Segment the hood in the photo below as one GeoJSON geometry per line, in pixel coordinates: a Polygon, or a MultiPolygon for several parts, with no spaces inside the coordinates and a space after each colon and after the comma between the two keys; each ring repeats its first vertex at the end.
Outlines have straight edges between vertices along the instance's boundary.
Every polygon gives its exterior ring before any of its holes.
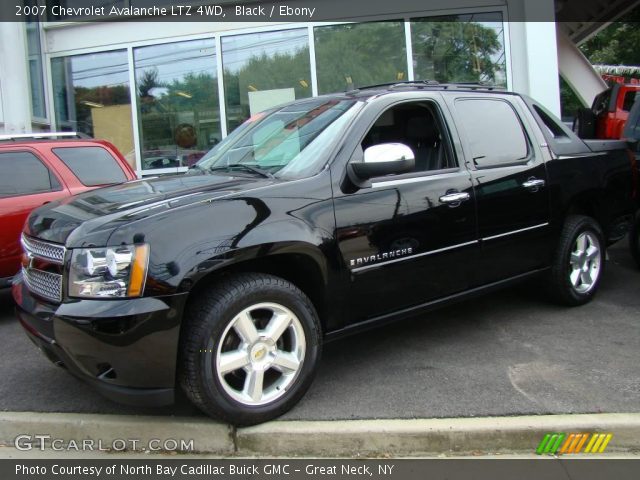
{"type": "Polygon", "coordinates": [[[271,184],[277,181],[272,179],[241,176],[201,175],[180,174],[139,180],[87,192],[48,204],[33,211],[27,221],[25,232],[32,236],[71,247],[90,246],[105,246],[112,231],[126,223],[146,218],[163,211],[201,201],[213,199],[271,184]]]}

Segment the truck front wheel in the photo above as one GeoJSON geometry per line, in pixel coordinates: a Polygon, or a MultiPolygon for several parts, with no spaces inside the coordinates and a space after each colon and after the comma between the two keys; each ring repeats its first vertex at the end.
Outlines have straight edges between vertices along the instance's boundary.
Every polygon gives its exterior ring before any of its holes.
{"type": "Polygon", "coordinates": [[[590,301],[598,289],[605,265],[605,255],[603,235],[599,225],[590,217],[578,215],[571,215],[566,220],[552,266],[550,284],[551,292],[555,299],[561,303],[572,306],[581,305],[590,301]]]}
{"type": "Polygon", "coordinates": [[[238,274],[206,291],[190,305],[181,336],[180,382],[189,399],[205,413],[236,425],[249,425],[267,421],[283,414],[295,405],[310,386],[319,362],[321,350],[321,329],[315,308],[303,292],[286,280],[267,274],[238,274]]]}

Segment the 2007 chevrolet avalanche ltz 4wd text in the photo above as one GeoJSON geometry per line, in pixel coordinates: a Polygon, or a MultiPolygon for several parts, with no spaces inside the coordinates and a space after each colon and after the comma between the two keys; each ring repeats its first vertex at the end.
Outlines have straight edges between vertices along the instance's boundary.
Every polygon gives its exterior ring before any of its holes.
{"type": "Polygon", "coordinates": [[[625,235],[635,209],[635,159],[623,141],[582,141],[532,99],[490,87],[420,82],[366,88],[298,101],[252,116],[183,175],[138,180],[54,202],[34,211],[25,224],[23,269],[12,285],[18,317],[28,335],[50,358],[113,399],[128,403],[160,405],[172,403],[177,384],[202,411],[237,425],[255,424],[283,414],[300,399],[313,381],[324,341],[415,314],[537,275],[548,277],[547,285],[558,300],[571,306],[588,302],[596,292],[605,266],[605,248],[625,235]]]}

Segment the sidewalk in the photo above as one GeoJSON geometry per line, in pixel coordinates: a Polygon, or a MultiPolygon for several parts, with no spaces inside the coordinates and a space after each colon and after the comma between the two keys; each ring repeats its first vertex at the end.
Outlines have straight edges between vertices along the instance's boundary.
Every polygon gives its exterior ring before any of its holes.
{"type": "MultiPolygon", "coordinates": [[[[620,455],[637,454],[640,450],[640,414],[619,413],[504,417],[397,420],[307,421],[276,421],[257,426],[238,429],[203,418],[158,417],[17,412],[2,412],[0,419],[0,457],[10,453],[26,459],[30,452],[14,451],[14,439],[20,435],[48,435],[53,439],[61,439],[60,445],[71,440],[80,443],[87,438],[111,447],[117,440],[136,439],[139,452],[153,439],[194,441],[189,452],[222,456],[263,456],[374,457],[449,456],[511,454],[532,455],[546,433],[597,432],[611,433],[613,437],[607,448],[607,454],[620,455]]],[[[69,454],[69,449],[61,453],[47,449],[43,452],[33,449],[33,454],[69,454]]]]}

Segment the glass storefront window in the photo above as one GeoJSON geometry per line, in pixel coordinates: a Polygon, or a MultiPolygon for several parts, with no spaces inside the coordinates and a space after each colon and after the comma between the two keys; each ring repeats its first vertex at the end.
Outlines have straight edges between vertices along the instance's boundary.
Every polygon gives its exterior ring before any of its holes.
{"type": "Polygon", "coordinates": [[[343,91],[369,85],[397,81],[408,80],[404,26],[403,22],[380,22],[314,27],[316,63],[319,94],[343,91]]]}
{"type": "MultiPolygon", "coordinates": [[[[40,25],[36,18],[34,17],[28,19],[25,24],[27,40],[27,49],[31,99],[32,115],[38,118],[46,118],[46,112],[43,73],[43,67],[40,38],[40,25]]],[[[36,2],[28,2],[34,5],[36,2]]]]}
{"type": "Polygon", "coordinates": [[[91,137],[105,139],[113,143],[127,159],[131,165],[135,167],[135,158],[132,125],[132,116],[128,75],[127,50],[118,50],[109,52],[54,58],[51,64],[52,69],[54,102],[57,128],[64,131],[75,131],[87,134],[91,137]]]}
{"type": "Polygon", "coordinates": [[[227,124],[229,132],[256,113],[299,98],[304,98],[312,96],[308,35],[308,29],[297,29],[223,37],[222,46],[227,124]]]}
{"type": "Polygon", "coordinates": [[[479,13],[433,18],[424,18],[412,19],[411,23],[414,75],[415,79],[434,80],[441,82],[486,82],[506,86],[506,72],[503,23],[501,13],[479,13]]]}
{"type": "Polygon", "coordinates": [[[204,39],[144,47],[134,49],[135,72],[142,159],[141,166],[142,170],[162,168],[187,167],[196,163],[205,153],[222,139],[217,76],[215,43],[213,39],[204,39]]]}

